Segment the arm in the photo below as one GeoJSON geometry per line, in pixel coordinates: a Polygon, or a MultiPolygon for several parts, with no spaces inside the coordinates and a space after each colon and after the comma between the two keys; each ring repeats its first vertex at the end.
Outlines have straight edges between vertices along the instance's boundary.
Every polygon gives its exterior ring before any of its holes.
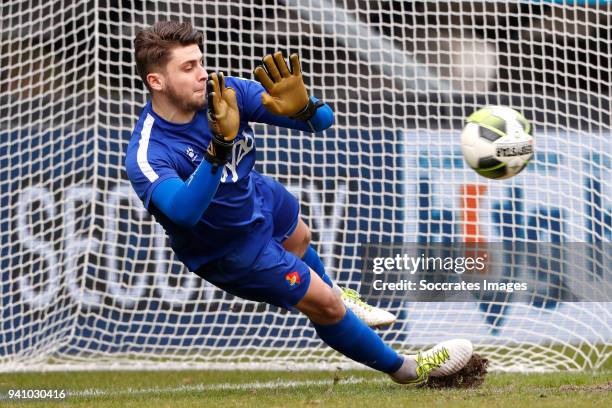
{"type": "Polygon", "coordinates": [[[228,161],[239,126],[239,113],[234,90],[225,86],[223,74],[213,73],[207,87],[208,99],[208,122],[213,133],[213,137],[208,147],[205,158],[188,179],[184,183],[180,178],[175,177],[162,181],[155,189],[152,194],[152,200],[155,206],[176,224],[186,227],[194,226],[208,207],[216,192],[220,182],[222,172],[217,170],[228,161]]]}
{"type": "Polygon", "coordinates": [[[261,104],[253,113],[251,120],[305,131],[316,132],[324,130],[333,124],[333,112],[330,107],[314,97],[309,97],[303,79],[298,54],[290,55],[292,68],[290,72],[281,52],[277,52],[273,55],[268,55],[263,58],[263,64],[254,70],[254,74],[263,87],[255,90],[253,100],[261,100],[261,104]]]}
{"type": "Polygon", "coordinates": [[[185,183],[178,177],[162,181],[153,191],[151,199],[154,205],[168,217],[173,222],[184,227],[190,227],[195,225],[208,207],[214,196],[219,185],[222,173],[221,171],[212,172],[213,164],[204,160],[196,169],[185,183]]]}

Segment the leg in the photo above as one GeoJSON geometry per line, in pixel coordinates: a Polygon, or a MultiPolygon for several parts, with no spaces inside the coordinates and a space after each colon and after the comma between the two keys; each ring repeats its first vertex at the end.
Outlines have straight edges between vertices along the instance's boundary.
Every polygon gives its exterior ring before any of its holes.
{"type": "Polygon", "coordinates": [[[471,357],[472,353],[472,346],[469,341],[457,339],[444,342],[439,344],[433,348],[415,356],[401,356],[384,343],[378,335],[348,309],[325,283],[314,272],[310,270],[310,285],[304,297],[294,306],[308,316],[321,339],[332,348],[353,360],[390,375],[394,381],[405,384],[426,382],[429,376],[443,376],[453,374],[465,366],[471,357]]]}
{"type": "Polygon", "coordinates": [[[277,242],[264,233],[256,233],[244,238],[244,245],[216,262],[203,266],[196,273],[227,292],[246,299],[271,304],[288,309],[297,308],[309,317],[321,339],[331,347],[353,360],[390,375],[395,382],[406,383],[417,380],[424,381],[435,368],[445,369],[432,373],[447,375],[452,369],[464,367],[454,357],[456,353],[453,347],[447,347],[443,350],[437,349],[418,356],[400,356],[382,341],[382,339],[349,309],[345,307],[342,301],[329,286],[325,284],[317,274],[308,268],[306,264],[287,251],[277,242]],[[265,239],[270,240],[261,246],[265,239]],[[450,367],[447,362],[453,363],[450,367]]]}
{"type": "Polygon", "coordinates": [[[314,324],[329,325],[339,322],[346,315],[346,309],[342,301],[332,289],[322,281],[320,277],[312,270],[310,272],[310,284],[306,293],[299,303],[294,306],[307,316],[314,324]]]}
{"type": "Polygon", "coordinates": [[[300,218],[294,231],[283,243],[283,247],[288,251],[301,258],[327,285],[333,289],[337,296],[340,296],[346,307],[348,308],[371,327],[378,327],[390,325],[396,321],[396,316],[383,309],[369,305],[362,301],[358,292],[347,288],[341,288],[332,281],[326,273],[324,265],[319,256],[310,244],[311,234],[309,229],[305,222],[300,218]]]}
{"type": "Polygon", "coordinates": [[[416,365],[411,358],[408,364],[404,364],[404,359],[382,341],[378,335],[349,310],[345,308],[341,300],[330,287],[326,285],[314,271],[310,271],[310,284],[304,297],[294,306],[308,316],[321,339],[328,345],[351,359],[388,374],[393,374],[402,369],[411,378],[416,378],[416,365]]]}
{"type": "Polygon", "coordinates": [[[311,233],[308,227],[305,223],[300,217],[298,221],[297,225],[295,229],[291,234],[282,244],[285,249],[300,258],[303,258],[309,247],[311,239],[311,233]]]}
{"type": "Polygon", "coordinates": [[[318,254],[310,244],[311,238],[311,233],[305,222],[300,217],[297,226],[291,235],[283,243],[283,247],[287,250],[303,260],[312,270],[316,272],[327,285],[333,288],[334,284],[325,271],[324,265],[318,254]]]}

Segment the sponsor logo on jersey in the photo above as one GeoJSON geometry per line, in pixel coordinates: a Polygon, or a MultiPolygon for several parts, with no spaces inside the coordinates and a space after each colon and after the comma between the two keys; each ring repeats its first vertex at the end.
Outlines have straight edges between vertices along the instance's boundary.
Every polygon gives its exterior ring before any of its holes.
{"type": "Polygon", "coordinates": [[[245,168],[240,172],[243,174],[239,174],[239,165],[244,158],[248,156],[251,151],[255,148],[255,142],[253,130],[247,127],[243,130],[242,134],[243,138],[237,139],[233,146],[231,155],[228,161],[224,167],[221,179],[221,183],[232,183],[237,181],[240,177],[249,172],[250,172],[251,168],[245,168]]]}

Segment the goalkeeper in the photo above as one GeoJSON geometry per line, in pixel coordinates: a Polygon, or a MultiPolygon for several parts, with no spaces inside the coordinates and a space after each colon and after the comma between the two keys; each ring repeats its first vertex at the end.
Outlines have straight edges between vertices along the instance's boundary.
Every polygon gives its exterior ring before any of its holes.
{"type": "Polygon", "coordinates": [[[418,356],[401,356],[385,344],[369,326],[391,324],[396,318],[389,313],[361,302],[354,291],[343,290],[332,283],[310,241],[310,231],[301,219],[297,200],[278,182],[255,171],[255,136],[249,122],[257,122],[315,133],[331,127],[334,118],[331,108],[308,93],[303,81],[298,55],[290,55],[291,70],[280,52],[266,56],[253,73],[259,82],[207,73],[202,64],[202,35],[187,23],[160,22],[137,33],[134,44],[137,70],[152,97],[141,112],[126,153],[125,164],[130,182],[147,209],[164,228],[171,240],[172,249],[189,270],[227,292],[246,299],[301,311],[310,319],[321,339],[331,347],[350,358],[389,375],[399,383],[423,382],[430,376],[441,376],[460,370],[471,356],[472,345],[466,340],[447,341],[418,356]]]}

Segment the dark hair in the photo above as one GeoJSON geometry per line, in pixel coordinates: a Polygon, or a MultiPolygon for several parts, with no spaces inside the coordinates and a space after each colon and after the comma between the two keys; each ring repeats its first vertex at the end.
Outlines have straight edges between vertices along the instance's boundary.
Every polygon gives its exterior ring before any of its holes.
{"type": "Polygon", "coordinates": [[[170,57],[172,49],[178,46],[185,46],[195,44],[202,48],[203,35],[200,31],[195,30],[189,22],[161,21],[138,32],[134,41],[134,48],[137,72],[140,76],[146,87],[150,90],[146,77],[154,68],[164,68],[170,57]]]}

